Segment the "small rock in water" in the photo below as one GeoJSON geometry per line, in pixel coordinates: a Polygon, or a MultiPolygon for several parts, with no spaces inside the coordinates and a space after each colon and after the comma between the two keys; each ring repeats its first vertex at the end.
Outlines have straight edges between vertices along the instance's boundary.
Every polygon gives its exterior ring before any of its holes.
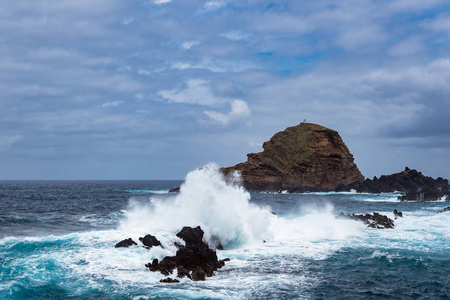
{"type": "Polygon", "coordinates": [[[123,240],[116,244],[115,247],[116,248],[125,247],[129,247],[135,245],[137,245],[137,243],[135,242],[130,238],[123,240]]]}
{"type": "Polygon", "coordinates": [[[362,221],[363,222],[369,227],[372,228],[382,229],[389,228],[394,228],[394,224],[393,220],[384,215],[378,214],[380,213],[375,212],[372,214],[367,214],[363,215],[363,214],[358,215],[352,214],[353,215],[347,214],[347,215],[342,212],[338,215],[338,218],[344,218],[362,221]]]}
{"type": "Polygon", "coordinates": [[[169,277],[165,278],[160,280],[161,283],[179,283],[180,281],[176,279],[173,279],[169,277]]]}
{"type": "Polygon", "coordinates": [[[148,234],[143,237],[140,237],[139,239],[148,250],[154,246],[162,246],[160,242],[156,237],[149,234],[148,234]]]}
{"type": "Polygon", "coordinates": [[[175,187],[177,188],[170,189],[169,192],[170,193],[179,193],[180,191],[180,187],[175,187]]]}
{"type": "Polygon", "coordinates": [[[397,217],[403,217],[402,212],[401,211],[397,211],[397,209],[394,209],[393,214],[394,212],[395,219],[397,219],[397,217]]]}
{"type": "Polygon", "coordinates": [[[450,211],[450,206],[443,209],[444,210],[437,212],[439,213],[441,213],[445,212],[450,211]]]}

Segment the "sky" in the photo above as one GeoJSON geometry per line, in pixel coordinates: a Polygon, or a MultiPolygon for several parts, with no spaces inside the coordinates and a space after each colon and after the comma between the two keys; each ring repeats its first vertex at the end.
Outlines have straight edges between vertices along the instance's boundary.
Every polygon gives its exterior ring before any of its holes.
{"type": "Polygon", "coordinates": [[[183,179],[187,172],[211,162],[226,167],[245,161],[247,153],[262,151],[262,143],[278,132],[306,120],[338,131],[353,155],[362,174],[368,178],[401,171],[407,166],[418,170],[427,176],[450,178],[450,0],[343,0],[339,1],[189,0],[20,0],[0,0],[0,179],[72,180],[83,179],[183,179]]]}

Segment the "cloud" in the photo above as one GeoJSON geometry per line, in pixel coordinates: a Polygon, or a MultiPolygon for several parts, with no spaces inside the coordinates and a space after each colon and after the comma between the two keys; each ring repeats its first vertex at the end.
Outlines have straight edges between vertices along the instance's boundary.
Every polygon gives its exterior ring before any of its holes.
{"type": "Polygon", "coordinates": [[[123,104],[125,102],[121,101],[113,101],[111,102],[106,102],[101,105],[103,108],[110,107],[116,107],[123,104]]]}
{"type": "Polygon", "coordinates": [[[254,64],[247,61],[228,60],[216,59],[214,60],[207,57],[196,63],[186,62],[176,62],[172,63],[172,68],[175,69],[185,70],[186,69],[205,69],[215,73],[243,72],[252,69],[259,68],[254,64]]]}
{"type": "Polygon", "coordinates": [[[218,9],[226,5],[226,2],[222,0],[213,0],[205,3],[203,7],[207,10],[213,10],[218,9]]]}
{"type": "Polygon", "coordinates": [[[246,33],[241,31],[231,31],[220,35],[232,41],[236,41],[245,40],[249,38],[249,34],[246,33]]]}
{"type": "MultiPolygon", "coordinates": [[[[0,160],[5,178],[16,172],[29,176],[17,163],[42,166],[35,169],[37,179],[41,170],[59,170],[61,161],[73,162],[66,169],[75,169],[85,161],[98,162],[97,174],[106,173],[117,179],[123,178],[125,168],[137,177],[161,178],[161,173],[148,170],[167,170],[168,178],[183,178],[185,171],[203,164],[205,159],[221,162],[239,161],[255,148],[247,142],[263,143],[274,133],[305,119],[339,130],[368,173],[376,173],[383,166],[402,162],[407,156],[421,162],[428,169],[445,177],[445,155],[431,157],[429,151],[448,153],[449,138],[450,26],[448,0],[395,0],[391,1],[347,0],[332,3],[328,0],[279,2],[226,0],[184,1],[119,1],[97,0],[61,1],[56,0],[0,2],[4,3],[2,11],[0,59],[0,124],[3,148],[0,160]],[[251,118],[251,125],[242,130],[241,125],[251,118]],[[398,147],[404,147],[404,155],[396,155],[398,147]],[[116,161],[116,169],[103,169],[116,161]],[[211,137],[227,143],[210,143],[211,137]],[[21,137],[20,142],[14,141],[13,137],[21,137]],[[223,126],[207,126],[215,123],[223,126]]],[[[78,173],[60,175],[57,171],[46,174],[49,179],[92,174],[80,169],[78,173]]]]}
{"type": "Polygon", "coordinates": [[[393,55],[394,56],[407,56],[417,54],[426,51],[426,47],[425,47],[423,39],[417,36],[413,37],[411,37],[403,40],[399,42],[392,47],[388,50],[389,54],[393,55]]]}
{"type": "Polygon", "coordinates": [[[195,46],[200,44],[200,42],[198,41],[186,41],[181,44],[181,48],[187,50],[188,50],[195,46]]]}
{"type": "Polygon", "coordinates": [[[168,3],[172,2],[172,0],[153,0],[153,3],[157,5],[167,4],[168,3]]]}
{"type": "Polygon", "coordinates": [[[191,79],[186,82],[186,88],[178,90],[177,89],[169,90],[162,90],[158,92],[158,95],[164,99],[174,103],[182,103],[197,104],[207,106],[213,106],[226,101],[226,99],[213,95],[212,90],[207,81],[200,79],[191,79]]]}
{"type": "Polygon", "coordinates": [[[15,136],[0,136],[0,151],[6,150],[8,149],[14,144],[19,141],[24,137],[17,135],[15,136]]]}
{"type": "Polygon", "coordinates": [[[242,100],[236,99],[231,102],[231,109],[229,113],[225,114],[215,111],[204,111],[205,114],[212,120],[222,125],[227,125],[230,123],[239,121],[247,118],[252,114],[246,102],[242,100]]]}

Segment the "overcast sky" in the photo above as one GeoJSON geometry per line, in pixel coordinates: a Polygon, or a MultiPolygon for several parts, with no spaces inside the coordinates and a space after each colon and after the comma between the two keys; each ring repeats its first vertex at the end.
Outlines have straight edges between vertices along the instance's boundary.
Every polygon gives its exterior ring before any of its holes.
{"type": "Polygon", "coordinates": [[[248,152],[262,152],[261,145],[275,133],[304,120],[322,125],[338,131],[354,156],[359,169],[367,178],[402,171],[406,165],[430,176],[450,178],[450,0],[343,0],[339,1],[175,0],[130,1],[108,0],[0,0],[0,179],[183,179],[188,171],[213,161],[225,167],[244,161],[248,152]]]}

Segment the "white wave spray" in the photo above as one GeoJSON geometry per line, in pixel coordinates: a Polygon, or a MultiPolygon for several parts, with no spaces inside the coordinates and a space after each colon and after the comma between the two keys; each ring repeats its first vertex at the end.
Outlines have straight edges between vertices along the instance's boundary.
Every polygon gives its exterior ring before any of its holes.
{"type": "Polygon", "coordinates": [[[238,180],[226,180],[215,164],[209,164],[204,167],[189,173],[178,194],[172,198],[153,196],[147,204],[132,202],[124,220],[120,224],[119,231],[137,234],[151,233],[160,237],[167,238],[177,232],[184,226],[194,227],[200,225],[205,232],[205,240],[211,244],[218,242],[225,247],[232,248],[244,245],[261,244],[265,241],[275,241],[286,240],[297,241],[302,240],[341,239],[359,234],[361,226],[353,221],[335,219],[331,206],[321,209],[312,210],[303,215],[287,219],[274,215],[268,207],[261,207],[250,203],[250,193],[238,184],[238,180]]]}

